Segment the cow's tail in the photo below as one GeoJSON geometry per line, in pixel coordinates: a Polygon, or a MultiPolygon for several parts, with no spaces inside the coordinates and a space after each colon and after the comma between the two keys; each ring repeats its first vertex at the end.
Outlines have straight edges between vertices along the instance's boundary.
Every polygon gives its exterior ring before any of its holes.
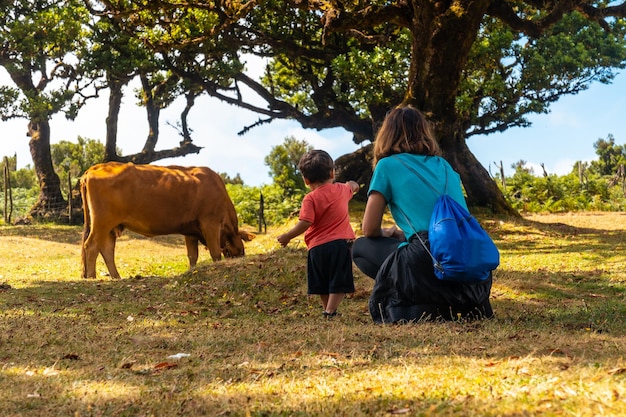
{"type": "Polygon", "coordinates": [[[86,277],[86,263],[85,242],[90,234],[91,220],[89,200],[89,197],[87,193],[86,179],[84,176],[80,181],[80,189],[83,208],[84,218],[84,225],[81,246],[82,273],[82,277],[86,277]]]}

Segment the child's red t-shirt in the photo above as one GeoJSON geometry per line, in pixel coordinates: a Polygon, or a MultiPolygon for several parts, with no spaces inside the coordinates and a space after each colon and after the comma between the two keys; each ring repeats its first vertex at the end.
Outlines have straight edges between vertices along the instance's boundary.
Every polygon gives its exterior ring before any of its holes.
{"type": "Polygon", "coordinates": [[[311,226],[305,231],[304,238],[308,249],[334,240],[343,239],[350,240],[356,238],[350,223],[348,203],[353,195],[351,187],[347,184],[343,183],[329,183],[321,186],[312,191],[305,196],[303,200],[300,212],[299,219],[303,221],[312,222],[311,226]]]}

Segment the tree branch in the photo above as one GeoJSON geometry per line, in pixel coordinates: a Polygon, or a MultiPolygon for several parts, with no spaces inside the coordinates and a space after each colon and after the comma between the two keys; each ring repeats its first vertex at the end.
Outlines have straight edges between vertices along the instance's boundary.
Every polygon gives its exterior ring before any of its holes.
{"type": "Polygon", "coordinates": [[[122,156],[115,159],[121,162],[131,162],[139,164],[145,164],[162,159],[180,157],[193,153],[198,154],[202,148],[188,141],[181,141],[179,147],[165,150],[157,151],[142,152],[130,155],[122,156]]]}

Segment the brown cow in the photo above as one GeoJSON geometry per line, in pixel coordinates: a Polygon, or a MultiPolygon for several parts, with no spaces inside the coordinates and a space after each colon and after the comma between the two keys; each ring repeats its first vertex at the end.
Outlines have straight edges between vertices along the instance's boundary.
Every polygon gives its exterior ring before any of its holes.
{"type": "Polygon", "coordinates": [[[101,253],[112,279],[120,277],[114,262],[114,253],[116,240],[125,228],[148,237],[169,234],[184,234],[190,268],[196,265],[198,257],[198,241],[202,242],[208,249],[214,261],[220,260],[223,254],[227,257],[244,256],[243,240],[249,241],[255,236],[239,230],[236,212],[222,179],[218,174],[206,167],[157,166],[128,164],[110,162],[93,166],[87,170],[81,179],[81,192],[84,214],[84,229],[82,243],[82,277],[87,278],[95,277],[96,259],[101,253]]]}

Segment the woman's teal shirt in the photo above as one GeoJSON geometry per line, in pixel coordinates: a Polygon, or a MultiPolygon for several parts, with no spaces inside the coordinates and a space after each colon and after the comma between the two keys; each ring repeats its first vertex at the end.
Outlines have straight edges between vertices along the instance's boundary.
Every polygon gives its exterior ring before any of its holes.
{"type": "Polygon", "coordinates": [[[373,173],[368,194],[374,191],[381,193],[385,199],[395,222],[400,229],[404,231],[407,241],[415,232],[428,230],[431,216],[437,198],[445,192],[467,209],[460,177],[443,157],[402,153],[380,159],[373,173]],[[431,186],[427,184],[408,168],[405,164],[418,171],[431,186]],[[411,224],[408,224],[407,220],[401,213],[405,215],[411,224]],[[432,187],[440,192],[435,192],[432,187]]]}

